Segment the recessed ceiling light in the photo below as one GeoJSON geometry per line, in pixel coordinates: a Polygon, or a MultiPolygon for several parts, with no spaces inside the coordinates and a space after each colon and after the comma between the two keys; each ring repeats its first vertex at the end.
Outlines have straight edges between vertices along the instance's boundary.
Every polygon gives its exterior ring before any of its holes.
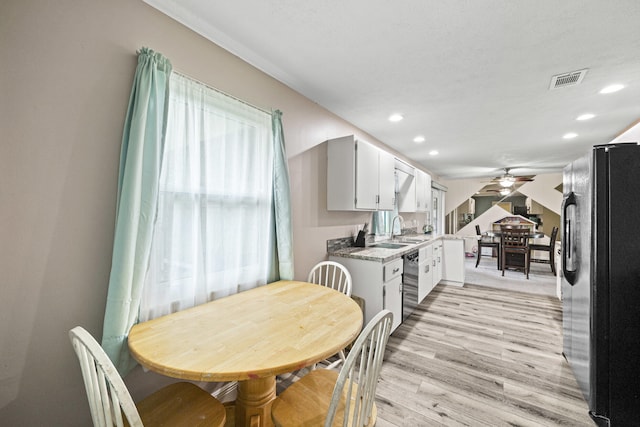
{"type": "Polygon", "coordinates": [[[578,135],[578,134],[571,132],[569,133],[565,133],[567,134],[563,135],[563,139],[572,139],[577,137],[578,135]]]}
{"type": "Polygon", "coordinates": [[[390,117],[389,115],[389,121],[394,122],[398,122],[402,120],[403,120],[403,116],[401,114],[397,114],[398,113],[394,114],[393,113],[390,117]]]}
{"type": "Polygon", "coordinates": [[[435,156],[439,154],[437,150],[431,150],[429,153],[430,156],[435,156]]]}
{"type": "Polygon", "coordinates": [[[595,115],[591,113],[586,113],[577,117],[576,120],[581,121],[589,120],[595,117],[595,115]]]}
{"type": "Polygon", "coordinates": [[[420,135],[418,136],[417,136],[412,140],[417,143],[421,143],[425,141],[425,137],[420,135]]]}
{"type": "Polygon", "coordinates": [[[624,88],[624,85],[620,84],[614,84],[604,88],[599,92],[602,94],[607,94],[616,92],[624,88]]]}

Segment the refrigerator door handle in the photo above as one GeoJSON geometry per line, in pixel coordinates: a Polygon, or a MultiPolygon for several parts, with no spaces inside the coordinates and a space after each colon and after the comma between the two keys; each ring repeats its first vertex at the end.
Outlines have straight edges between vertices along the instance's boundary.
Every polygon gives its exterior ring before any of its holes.
{"type": "Polygon", "coordinates": [[[575,230],[574,223],[576,218],[575,211],[577,205],[575,193],[571,192],[563,201],[563,231],[562,246],[563,250],[562,263],[563,273],[565,278],[569,284],[574,285],[576,280],[578,264],[576,258],[577,253],[575,245],[575,238],[573,234],[575,230]],[[569,209],[573,206],[573,209],[569,209]]]}

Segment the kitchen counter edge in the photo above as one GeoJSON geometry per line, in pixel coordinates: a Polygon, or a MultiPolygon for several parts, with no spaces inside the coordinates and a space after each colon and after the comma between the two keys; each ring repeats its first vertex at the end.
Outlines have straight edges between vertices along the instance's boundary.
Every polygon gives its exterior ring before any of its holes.
{"type": "MultiPolygon", "coordinates": [[[[371,247],[348,247],[327,252],[329,256],[357,259],[385,263],[399,258],[408,253],[439,240],[463,240],[465,236],[452,235],[448,234],[427,238],[423,242],[415,243],[403,243],[407,245],[397,249],[391,249],[371,247]]],[[[406,238],[413,238],[413,236],[403,236],[406,238]]]]}

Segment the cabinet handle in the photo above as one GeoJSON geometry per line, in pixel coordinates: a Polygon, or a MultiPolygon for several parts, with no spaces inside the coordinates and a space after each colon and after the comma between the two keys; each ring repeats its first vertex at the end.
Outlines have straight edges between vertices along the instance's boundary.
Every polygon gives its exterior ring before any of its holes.
{"type": "Polygon", "coordinates": [[[382,303],[382,308],[383,310],[386,309],[386,287],[384,284],[382,288],[383,299],[382,303]]]}
{"type": "Polygon", "coordinates": [[[432,264],[435,268],[436,264],[436,260],[435,258],[432,262],[432,264]]]}
{"type": "Polygon", "coordinates": [[[397,273],[400,269],[399,267],[395,268],[394,267],[392,274],[393,274],[397,273]]]}
{"type": "Polygon", "coordinates": [[[429,265],[427,265],[429,264],[425,265],[425,273],[428,273],[429,271],[429,265]]]}

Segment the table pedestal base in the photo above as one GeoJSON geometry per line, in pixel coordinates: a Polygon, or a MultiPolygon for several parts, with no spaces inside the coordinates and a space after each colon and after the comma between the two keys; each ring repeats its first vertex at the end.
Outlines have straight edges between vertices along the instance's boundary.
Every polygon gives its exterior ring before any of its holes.
{"type": "Polygon", "coordinates": [[[249,427],[272,427],[273,425],[270,414],[270,409],[272,402],[276,396],[276,381],[275,376],[271,377],[255,379],[238,382],[237,395],[235,403],[235,425],[249,427]]]}

